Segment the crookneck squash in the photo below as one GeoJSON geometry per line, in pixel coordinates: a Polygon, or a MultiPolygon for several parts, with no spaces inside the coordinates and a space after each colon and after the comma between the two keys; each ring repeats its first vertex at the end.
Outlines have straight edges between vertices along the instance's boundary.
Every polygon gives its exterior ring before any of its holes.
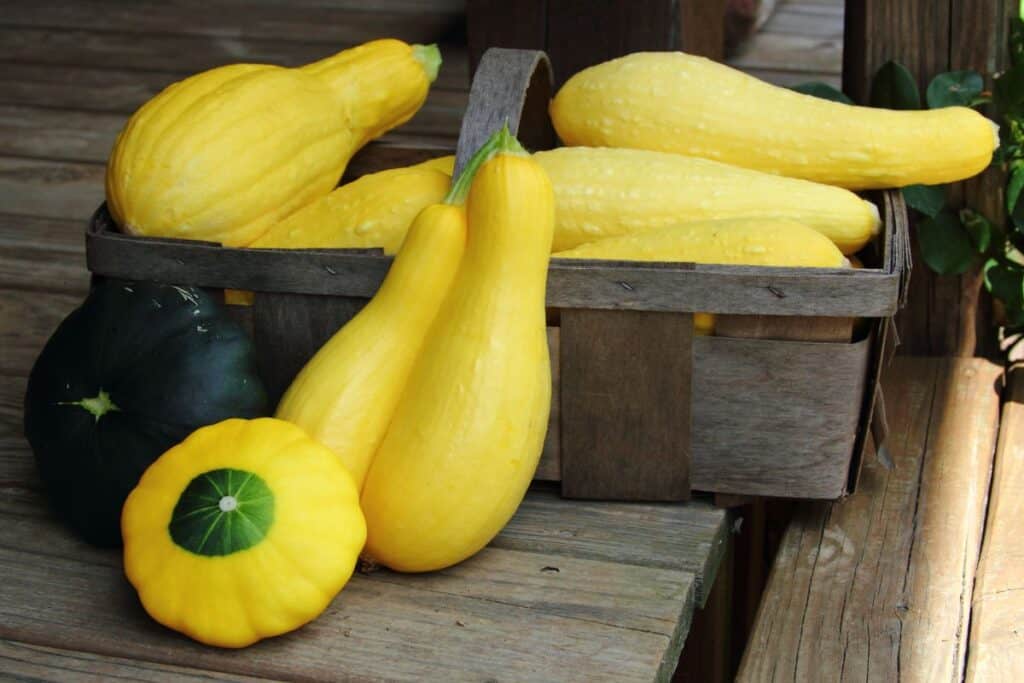
{"type": "Polygon", "coordinates": [[[249,247],[258,248],[383,248],[386,253],[393,254],[398,251],[413,220],[425,207],[442,202],[451,185],[450,176],[429,166],[417,166],[387,170],[363,176],[334,190],[324,197],[304,207],[273,226],[249,247]]]}
{"type": "Polygon", "coordinates": [[[694,221],[771,216],[795,220],[817,230],[833,241],[846,254],[858,251],[880,229],[880,217],[875,205],[844,189],[798,179],[782,177],[694,157],[634,149],[566,147],[534,154],[554,184],[556,203],[555,251],[562,251],[597,239],[646,231],[694,221]]]}
{"type": "Polygon", "coordinates": [[[999,142],[997,126],[976,111],[963,106],[921,111],[898,111],[855,106],[813,97],[771,84],[711,60],[679,52],[648,52],[629,55],[582,70],[564,84],[550,105],[551,118],[560,138],[568,145],[627,147],[676,153],[707,158],[757,170],[854,189],[897,187],[918,183],[939,184],[968,178],[986,169],[999,142]]]}
{"type": "Polygon", "coordinates": [[[511,518],[523,497],[539,460],[549,417],[551,382],[545,318],[545,289],[554,218],[552,186],[542,168],[526,154],[505,129],[495,139],[498,154],[483,164],[474,178],[467,203],[468,233],[466,251],[450,292],[428,334],[385,437],[371,465],[361,498],[368,525],[367,555],[371,559],[398,571],[431,571],[460,562],[484,547],[511,518]]]}
{"type": "Polygon", "coordinates": [[[109,158],[106,180],[107,201],[112,215],[124,230],[134,234],[214,241],[233,247],[250,243],[280,219],[330,192],[336,186],[352,154],[367,142],[408,120],[422,105],[441,62],[436,46],[410,46],[396,39],[372,41],[298,69],[256,64],[234,64],[203,72],[166,88],[136,112],[119,135],[109,158]]]}
{"type": "Polygon", "coordinates": [[[145,473],[123,506],[124,570],[147,612],[157,621],[209,645],[240,648],[263,638],[293,630],[318,616],[350,578],[365,537],[365,525],[353,482],[334,454],[290,423],[267,418],[248,421],[233,419],[200,429],[161,456],[145,473]]]}
{"type": "Polygon", "coordinates": [[[25,402],[24,428],[52,505],[73,529],[92,543],[107,545],[120,543],[119,521],[123,502],[143,471],[161,454],[195,429],[233,416],[254,417],[267,414],[267,396],[256,371],[252,345],[242,328],[226,317],[221,306],[205,292],[194,288],[108,280],[95,286],[83,304],[62,322],[42,351],[31,372],[25,402]]]}
{"type": "MultiPolygon", "coordinates": [[[[466,184],[464,177],[443,202],[430,205],[420,211],[377,294],[357,315],[332,336],[299,373],[278,405],[276,417],[296,423],[338,454],[360,488],[407,381],[426,334],[448,292],[464,252],[466,240],[466,218],[461,189],[466,184]]],[[[431,169],[414,169],[416,173],[448,177],[431,169]]]]}

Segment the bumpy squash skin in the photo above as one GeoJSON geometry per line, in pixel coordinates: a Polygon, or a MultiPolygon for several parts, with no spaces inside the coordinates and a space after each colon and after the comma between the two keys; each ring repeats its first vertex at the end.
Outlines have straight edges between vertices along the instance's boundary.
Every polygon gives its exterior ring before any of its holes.
{"type": "Polygon", "coordinates": [[[552,186],[541,168],[528,158],[501,154],[483,165],[474,180],[468,200],[469,237],[466,252],[449,295],[429,333],[381,447],[374,458],[361,497],[369,529],[365,555],[393,569],[408,572],[432,571],[461,562],[485,546],[511,518],[527,489],[540,456],[549,415],[551,380],[547,345],[544,297],[553,221],[552,186]]]}
{"type": "Polygon", "coordinates": [[[630,147],[702,157],[775,174],[856,189],[899,187],[915,183],[940,184],[975,176],[987,167],[998,144],[997,127],[979,113],[961,106],[922,111],[897,111],[853,106],[817,98],[778,87],[711,60],[680,52],[636,53],[582,70],[567,81],[551,103],[550,114],[559,137],[568,145],[630,147]]]}
{"type": "Polygon", "coordinates": [[[398,251],[413,220],[425,207],[441,202],[449,188],[451,180],[449,175],[429,167],[415,166],[369,174],[336,189],[326,196],[308,205],[271,227],[269,231],[249,246],[256,248],[383,248],[385,253],[393,254],[398,251]]]}
{"type": "Polygon", "coordinates": [[[552,255],[557,258],[601,259],[647,261],[675,261],[710,264],[799,267],[841,268],[848,265],[846,258],[829,239],[809,227],[788,219],[766,217],[694,222],[655,230],[594,241],[552,255]]]}
{"type": "Polygon", "coordinates": [[[320,614],[348,581],[366,536],[355,485],[334,454],[293,425],[266,417],[258,420],[228,420],[199,430],[160,457],[145,473],[125,503],[122,521],[125,572],[147,612],[160,623],[209,645],[236,648],[298,628],[320,614]],[[195,478],[208,495],[203,499],[183,499],[182,494],[195,478]],[[236,473],[229,489],[221,477],[211,484],[200,475],[225,471],[236,473]],[[224,505],[223,497],[230,492],[236,507],[224,505]],[[188,524],[194,533],[191,537],[180,531],[188,524]]]}
{"type": "Polygon", "coordinates": [[[118,545],[121,541],[119,521],[123,502],[148,465],[195,429],[233,416],[254,417],[268,414],[267,396],[255,369],[255,353],[247,336],[208,294],[199,289],[108,280],[96,286],[82,305],[65,319],[47,343],[31,371],[25,402],[24,431],[31,445],[51,504],[65,521],[87,541],[101,545],[118,545]],[[79,402],[98,397],[102,392],[114,406],[98,417],[79,402]]]}
{"type": "Polygon", "coordinates": [[[252,242],[276,222],[334,189],[351,155],[367,141],[408,120],[424,101],[430,82],[422,64],[414,56],[412,47],[394,39],[371,42],[299,69],[249,64],[230,65],[201,73],[168,87],[136,112],[119,135],[109,158],[106,180],[107,202],[113,217],[125,231],[135,234],[205,240],[238,247],[252,242]]]}
{"type": "Polygon", "coordinates": [[[597,239],[647,231],[693,221],[772,216],[794,220],[815,229],[833,241],[845,255],[860,250],[880,228],[878,208],[847,190],[792,178],[784,178],[703,159],[666,153],[629,149],[566,147],[534,154],[555,185],[556,225],[553,249],[560,252],[597,239]]]}
{"type": "Polygon", "coordinates": [[[416,219],[403,246],[375,297],[322,347],[298,374],[277,407],[276,417],[297,424],[337,454],[360,488],[401,396],[426,335],[453,282],[466,245],[466,216],[464,207],[438,204],[425,208],[416,219]]]}

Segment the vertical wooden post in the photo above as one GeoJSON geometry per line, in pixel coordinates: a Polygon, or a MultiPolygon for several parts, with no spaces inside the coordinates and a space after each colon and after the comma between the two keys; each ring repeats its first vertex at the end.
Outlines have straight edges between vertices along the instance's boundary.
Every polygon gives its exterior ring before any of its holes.
{"type": "Polygon", "coordinates": [[[631,52],[649,50],[682,50],[720,60],[724,54],[724,21],[726,0],[521,0],[498,2],[494,0],[467,0],[467,24],[471,69],[475,68],[484,50],[490,47],[544,49],[551,57],[557,86],[581,69],[631,52]]]}
{"type": "Polygon", "coordinates": [[[561,313],[560,356],[562,450],[561,455],[562,494],[567,497],[582,498],[665,501],[686,500],[690,495],[691,392],[693,323],[691,314],[658,312],[563,309],[561,313]]]}
{"type": "MultiPolygon", "coordinates": [[[[867,102],[871,77],[890,58],[902,62],[917,79],[923,93],[933,75],[955,69],[973,69],[989,75],[1005,66],[1007,21],[1013,0],[902,0],[896,4],[887,0],[846,0],[843,88],[858,102],[867,102]]],[[[923,264],[914,234],[914,268],[907,307],[897,319],[903,353],[923,355],[987,355],[997,352],[989,298],[979,298],[981,279],[977,268],[960,277],[935,275],[923,264]]],[[[1006,219],[1001,198],[1002,177],[998,171],[991,170],[978,178],[952,186],[948,198],[955,209],[968,204],[998,223],[1006,219]]]]}

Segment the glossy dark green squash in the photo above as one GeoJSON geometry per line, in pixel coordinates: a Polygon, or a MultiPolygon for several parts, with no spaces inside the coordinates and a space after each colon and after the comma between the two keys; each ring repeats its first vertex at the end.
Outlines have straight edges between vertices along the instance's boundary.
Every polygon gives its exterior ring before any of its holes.
{"type": "Polygon", "coordinates": [[[197,428],[232,417],[250,418],[266,415],[269,408],[264,387],[256,372],[252,343],[239,325],[226,317],[223,307],[206,292],[195,288],[109,280],[95,286],[81,307],[69,314],[49,340],[31,371],[25,402],[25,430],[53,507],[85,540],[102,545],[120,544],[120,512],[125,499],[150,463],[197,428]]]}

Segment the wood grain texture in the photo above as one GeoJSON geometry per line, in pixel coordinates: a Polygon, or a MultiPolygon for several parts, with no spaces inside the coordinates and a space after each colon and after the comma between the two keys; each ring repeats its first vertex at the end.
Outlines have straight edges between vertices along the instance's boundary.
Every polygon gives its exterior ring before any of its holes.
{"type": "Polygon", "coordinates": [[[687,500],[690,495],[691,422],[690,394],[693,363],[693,322],[690,314],[661,314],[637,311],[602,311],[562,309],[560,338],[561,422],[561,470],[562,494],[567,497],[626,500],[687,500]]]}
{"type": "Polygon", "coordinates": [[[725,19],[727,0],[701,0],[697,2],[686,0],[680,0],[678,11],[678,44],[675,49],[721,61],[725,55],[725,19]]]}
{"type": "Polygon", "coordinates": [[[1009,371],[1003,406],[983,543],[973,593],[966,679],[969,683],[1016,680],[1024,669],[1024,634],[1021,630],[1021,620],[1024,613],[1024,548],[1020,535],[1020,521],[1024,516],[1024,367],[1018,365],[1009,371]]]}
{"type": "Polygon", "coordinates": [[[679,0],[635,0],[631,2],[591,2],[587,0],[558,0],[547,3],[547,50],[556,69],[556,84],[560,84],[582,69],[636,51],[672,50],[679,48],[679,0]]]}
{"type": "Polygon", "coordinates": [[[475,74],[482,58],[487,49],[494,47],[533,50],[544,50],[546,46],[547,23],[546,10],[547,0],[520,0],[513,2],[498,0],[465,0],[466,26],[470,75],[475,74]]]}
{"type": "Polygon", "coordinates": [[[103,656],[85,652],[28,644],[0,638],[0,668],[6,681],[74,681],[78,683],[106,683],[113,680],[124,680],[154,683],[163,683],[169,680],[178,682],[219,681],[227,682],[264,681],[268,679],[246,676],[242,676],[181,666],[160,664],[113,656],[103,656]]]}
{"type": "MultiPolygon", "coordinates": [[[[896,312],[900,297],[902,276],[898,269],[801,269],[605,261],[599,262],[555,258],[550,265],[546,299],[549,307],[689,312],[702,311],[719,313],[851,317],[884,317],[896,312]]],[[[390,262],[390,257],[354,254],[349,250],[225,249],[206,243],[131,237],[115,232],[108,215],[101,210],[87,235],[87,260],[91,272],[126,278],[190,283],[198,286],[311,294],[336,294],[369,298],[377,290],[390,262]]]]}
{"type": "MultiPolygon", "coordinates": [[[[493,548],[448,571],[419,576],[402,576],[385,571],[355,577],[322,617],[296,633],[260,643],[241,654],[202,647],[160,627],[146,618],[121,574],[118,553],[90,548],[72,538],[50,518],[38,494],[18,488],[0,490],[0,515],[3,525],[0,567],[18,576],[0,588],[0,635],[39,645],[63,648],[171,664],[188,661],[191,666],[242,675],[329,680],[347,679],[428,680],[443,671],[446,680],[477,680],[488,677],[521,680],[647,680],[670,676],[692,609],[693,575],[676,568],[638,561],[626,562],[580,557],[565,541],[554,541],[555,550],[493,548]]],[[[552,525],[572,524],[577,535],[600,553],[603,537],[622,547],[631,542],[643,558],[653,553],[664,565],[678,560],[654,548],[678,548],[679,528],[686,528],[686,508],[672,505],[642,519],[648,534],[629,539],[616,514],[619,507],[627,520],[636,518],[630,506],[603,505],[603,515],[572,515],[572,504],[550,496],[546,501],[571,514],[546,514],[531,532],[518,514],[506,531],[540,539],[552,525]]],[[[602,554],[617,554],[614,545],[602,554]]]]}
{"type": "MultiPolygon", "coordinates": [[[[1006,0],[955,0],[939,3],[922,0],[892,3],[881,0],[846,0],[845,44],[859,48],[844,51],[844,89],[858,102],[867,102],[870,78],[881,65],[892,58],[904,64],[916,78],[922,92],[935,74],[951,70],[974,69],[989,75],[1006,67],[1006,21],[1017,4],[1006,0]]],[[[981,276],[976,267],[963,276],[936,276],[923,262],[914,234],[914,253],[916,263],[907,308],[898,318],[903,354],[947,354],[970,356],[979,353],[994,356],[997,348],[989,298],[981,293],[981,276]]],[[[1004,181],[999,170],[991,170],[972,180],[950,186],[947,199],[955,211],[967,203],[1000,224],[1005,218],[1001,193],[1004,181]]]]}
{"type": "Polygon", "coordinates": [[[817,342],[848,342],[852,340],[855,318],[802,317],[796,316],[745,316],[727,315],[717,317],[715,323],[715,335],[723,337],[783,340],[817,342]]]}
{"type": "Polygon", "coordinates": [[[780,547],[738,677],[742,681],[850,680],[956,681],[962,678],[974,569],[977,561],[999,409],[1000,366],[979,360],[899,357],[885,375],[886,396],[892,397],[889,418],[898,437],[890,439],[891,469],[874,457],[865,460],[859,491],[839,503],[800,505],[780,547]]]}
{"type": "Polygon", "coordinates": [[[844,494],[859,420],[869,352],[869,343],[836,344],[696,337],[693,388],[693,448],[692,485],[697,490],[772,496],[834,499],[844,494]]]}
{"type": "Polygon", "coordinates": [[[49,219],[0,213],[0,287],[14,289],[84,295],[88,288],[89,276],[84,260],[84,242],[81,232],[82,222],[59,219],[49,219]]]}
{"type": "Polygon", "coordinates": [[[6,213],[75,220],[81,220],[91,214],[104,198],[103,186],[105,174],[104,167],[96,164],[58,161],[48,161],[0,156],[0,205],[6,213]]]}
{"type": "MultiPolygon", "coordinates": [[[[177,74],[190,74],[227,64],[240,62],[273,64],[283,66],[299,66],[330,55],[354,43],[332,43],[294,42],[255,37],[184,35],[177,33],[151,33],[142,37],[134,33],[116,30],[100,31],[78,28],[23,27],[0,25],[0,60],[60,66],[67,64],[82,67],[162,71],[177,74]]],[[[464,47],[450,42],[439,45],[446,62],[433,86],[442,89],[463,89],[468,82],[468,61],[464,47]]],[[[361,40],[379,36],[364,36],[361,40]]]]}

